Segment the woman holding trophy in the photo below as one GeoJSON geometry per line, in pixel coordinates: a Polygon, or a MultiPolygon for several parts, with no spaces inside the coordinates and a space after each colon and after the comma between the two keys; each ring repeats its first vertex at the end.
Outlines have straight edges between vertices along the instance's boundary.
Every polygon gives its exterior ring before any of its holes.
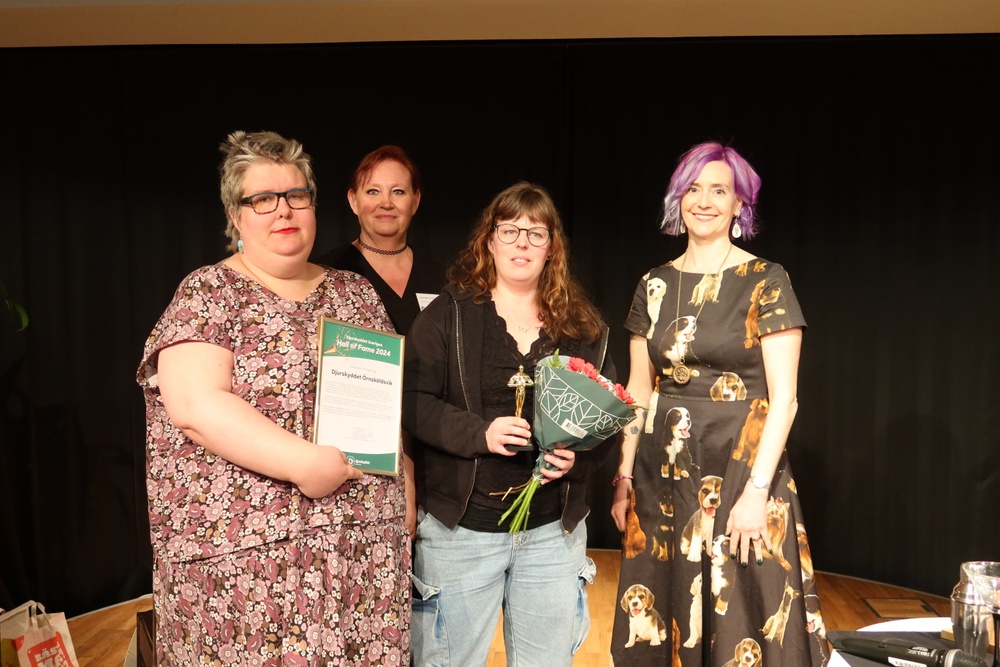
{"type": "Polygon", "coordinates": [[[407,336],[403,423],[416,441],[414,448],[420,516],[414,546],[413,663],[484,665],[502,605],[507,658],[518,664],[570,665],[589,628],[585,583],[593,579],[594,565],[586,555],[585,480],[607,455],[611,439],[584,453],[558,447],[540,457],[532,442],[533,368],[556,353],[583,358],[613,381],[615,368],[606,354],[608,328],[568,269],[568,244],[554,203],[544,188],[520,182],[497,195],[483,213],[467,245],[449,271],[446,290],[418,316],[407,336]],[[501,521],[534,471],[541,480],[523,531],[512,533],[501,521]],[[547,464],[535,472],[538,457],[547,464]]]}

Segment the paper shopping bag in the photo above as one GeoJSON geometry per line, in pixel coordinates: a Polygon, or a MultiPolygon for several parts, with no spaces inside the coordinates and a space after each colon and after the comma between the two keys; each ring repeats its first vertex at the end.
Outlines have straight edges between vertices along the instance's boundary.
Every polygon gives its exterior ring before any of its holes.
{"type": "Polygon", "coordinates": [[[29,601],[10,611],[0,614],[0,667],[19,667],[19,661],[16,648],[13,640],[20,638],[27,632],[37,627],[33,620],[36,615],[45,611],[43,606],[33,601],[29,601]]]}
{"type": "Polygon", "coordinates": [[[79,667],[64,613],[48,614],[42,604],[31,601],[0,617],[0,650],[2,663],[1,667],[79,667]]]}
{"type": "Polygon", "coordinates": [[[18,656],[20,663],[20,667],[79,667],[66,622],[64,613],[47,615],[48,624],[30,631],[14,642],[18,649],[18,656]]]}

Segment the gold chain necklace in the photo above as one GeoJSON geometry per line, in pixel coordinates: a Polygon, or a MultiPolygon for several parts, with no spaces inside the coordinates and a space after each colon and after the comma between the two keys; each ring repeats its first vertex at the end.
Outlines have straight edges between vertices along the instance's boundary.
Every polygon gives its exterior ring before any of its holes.
{"type": "MultiPolygon", "coordinates": [[[[672,368],[672,380],[679,385],[684,385],[688,383],[692,375],[691,369],[685,365],[686,345],[679,348],[679,363],[672,368]]],[[[682,290],[683,267],[686,263],[687,252],[685,252],[679,269],[676,311],[674,324],[676,342],[679,324],[679,314],[682,290]]],[[[717,271],[712,275],[714,280],[717,281],[728,259],[733,248],[733,243],[729,248],[717,271]]],[[[696,326],[704,305],[708,300],[707,296],[702,301],[691,325],[696,326]]]]}

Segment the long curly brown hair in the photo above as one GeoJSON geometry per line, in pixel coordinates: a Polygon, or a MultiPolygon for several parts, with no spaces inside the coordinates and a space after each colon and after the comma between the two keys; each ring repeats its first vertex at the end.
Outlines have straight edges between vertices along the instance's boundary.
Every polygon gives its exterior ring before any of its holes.
{"type": "Polygon", "coordinates": [[[448,271],[447,279],[462,289],[471,290],[477,303],[485,301],[496,284],[496,267],[488,245],[497,223],[526,217],[533,223],[546,226],[550,230],[549,257],[540,277],[537,292],[539,316],[548,335],[557,343],[572,341],[592,342],[600,338],[604,325],[602,317],[579,283],[571,274],[569,266],[569,246],[561,219],[549,193],[540,186],[526,182],[520,182],[499,193],[482,213],[478,222],[471,232],[467,246],[461,251],[448,271]]]}

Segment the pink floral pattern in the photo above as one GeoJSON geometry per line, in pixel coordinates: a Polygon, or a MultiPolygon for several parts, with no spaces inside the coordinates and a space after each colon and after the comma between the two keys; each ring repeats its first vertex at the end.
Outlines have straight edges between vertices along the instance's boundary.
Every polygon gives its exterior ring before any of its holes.
{"type": "Polygon", "coordinates": [[[221,264],[196,270],[184,280],[147,341],[137,378],[145,394],[147,411],[147,487],[154,558],[154,601],[158,623],[158,661],[162,664],[328,665],[409,664],[409,543],[404,523],[405,504],[402,478],[367,475],[336,495],[310,500],[291,484],[257,474],[206,452],[175,427],[166,413],[156,381],[158,351],[182,340],[206,342],[232,350],[234,357],[233,392],[291,433],[310,439],[315,397],[317,316],[324,315],[382,330],[393,328],[371,284],[353,273],[329,270],[323,282],[301,303],[284,299],[221,264]]]}

